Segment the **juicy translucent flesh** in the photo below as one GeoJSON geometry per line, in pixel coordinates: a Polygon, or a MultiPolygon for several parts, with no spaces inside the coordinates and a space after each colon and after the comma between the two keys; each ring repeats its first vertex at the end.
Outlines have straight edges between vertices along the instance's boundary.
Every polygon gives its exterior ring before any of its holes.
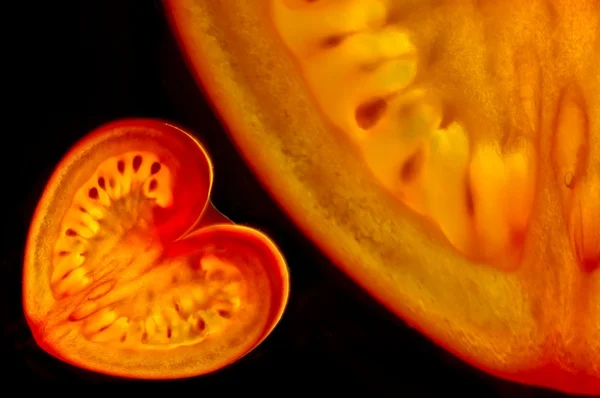
{"type": "Polygon", "coordinates": [[[552,148],[551,161],[563,198],[563,207],[572,246],[583,269],[595,269],[600,263],[600,124],[598,111],[600,92],[600,4],[589,1],[496,1],[292,0],[272,0],[272,16],[276,30],[298,62],[315,99],[325,115],[354,145],[365,165],[380,183],[401,201],[438,225],[450,242],[465,255],[503,269],[517,268],[538,186],[539,174],[547,148],[552,148]]]}
{"type": "Polygon", "coordinates": [[[24,264],[23,297],[24,311],[35,338],[42,348],[59,359],[90,370],[126,377],[147,378],[180,378],[208,373],[235,361],[259,343],[279,321],[287,296],[287,277],[284,260],[273,243],[266,236],[248,227],[234,225],[213,209],[207,211],[212,180],[212,166],[204,149],[188,134],[172,126],[148,120],[129,120],[107,125],[86,137],[66,155],[54,172],[39,203],[30,228],[24,264]]]}

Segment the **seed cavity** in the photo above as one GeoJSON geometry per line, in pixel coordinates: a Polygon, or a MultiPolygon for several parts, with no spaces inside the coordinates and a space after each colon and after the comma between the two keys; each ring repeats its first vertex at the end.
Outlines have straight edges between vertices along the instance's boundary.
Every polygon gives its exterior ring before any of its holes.
{"type": "Polygon", "coordinates": [[[344,36],[338,35],[333,35],[335,36],[330,36],[326,38],[322,41],[322,47],[325,49],[330,49],[337,46],[341,44],[344,39],[344,36]]]}
{"type": "Polygon", "coordinates": [[[387,109],[387,101],[382,98],[376,98],[360,105],[356,110],[355,115],[356,122],[361,129],[367,130],[373,128],[382,117],[387,109]]]}
{"type": "Polygon", "coordinates": [[[152,175],[154,175],[158,173],[161,169],[161,164],[157,162],[155,162],[151,165],[151,169],[150,171],[152,175]]]}
{"type": "Polygon", "coordinates": [[[211,335],[218,334],[230,321],[241,304],[240,287],[230,289],[234,285],[238,285],[243,279],[239,270],[236,266],[211,254],[202,257],[203,263],[211,272],[195,271],[189,270],[183,274],[176,270],[157,273],[153,275],[151,271],[135,282],[119,284],[120,294],[115,291],[116,279],[99,284],[81,301],[68,319],[72,322],[81,322],[82,332],[87,339],[93,341],[134,346],[143,344],[146,349],[166,349],[181,344],[190,344],[199,342],[211,335]],[[131,292],[154,283],[156,277],[170,282],[171,272],[178,273],[180,286],[173,287],[170,283],[166,283],[158,290],[149,289],[130,297],[131,292]],[[226,280],[215,281],[210,275],[222,275],[226,280]]]}
{"type": "Polygon", "coordinates": [[[88,192],[88,196],[92,199],[98,199],[99,195],[98,191],[96,187],[92,187],[88,192]]]}
{"type": "Polygon", "coordinates": [[[133,158],[132,167],[135,172],[137,172],[138,171],[142,164],[142,156],[138,155],[137,155],[133,158]]]}
{"type": "Polygon", "coordinates": [[[206,324],[205,320],[201,317],[198,317],[197,321],[196,322],[196,327],[197,331],[201,332],[205,330],[206,328],[206,324]]]}
{"type": "Polygon", "coordinates": [[[409,183],[415,180],[418,175],[422,169],[425,162],[425,156],[423,148],[421,147],[412,155],[405,161],[401,169],[401,178],[404,183],[409,183]]]}
{"type": "MultiPolygon", "coordinates": [[[[272,23],[297,61],[315,101],[329,120],[353,141],[374,177],[401,201],[435,221],[451,243],[460,251],[491,263],[500,258],[509,258],[517,265],[522,245],[514,238],[527,233],[537,191],[539,159],[537,154],[545,89],[541,56],[545,56],[531,40],[517,40],[497,54],[483,52],[466,63],[461,61],[464,49],[423,21],[423,32],[418,18],[430,13],[401,5],[401,1],[361,1],[321,2],[309,11],[308,0],[273,0],[272,23]],[[486,92],[488,82],[493,89],[486,92]]],[[[598,195],[590,174],[599,159],[591,138],[588,98],[580,88],[572,87],[563,94],[554,128],[553,167],[573,231],[596,231],[595,225],[583,223],[595,212],[598,195]]],[[[590,232],[587,237],[575,236],[580,245],[597,242],[590,232]]],[[[592,249],[586,249],[588,258],[595,259],[592,249]]],[[[479,37],[463,37],[479,44],[479,37]]],[[[500,49],[500,38],[494,38],[500,49]]]]}
{"type": "Polygon", "coordinates": [[[99,240],[110,240],[109,246],[116,244],[120,236],[137,224],[148,224],[151,220],[144,218],[153,216],[148,206],[168,207],[172,202],[172,176],[168,168],[163,168],[156,155],[149,152],[129,152],[108,159],[99,165],[89,180],[83,183],[74,195],[70,206],[62,216],[61,227],[59,231],[63,231],[55,242],[52,273],[49,281],[56,300],[76,293],[95,282],[114,267],[114,260],[105,265],[97,256],[104,257],[111,253],[99,247],[106,244],[99,240]],[[94,260],[83,263],[86,250],[90,252],[94,260]],[[67,271],[71,271],[74,267],[80,267],[79,272],[66,275],[67,271]],[[144,207],[140,213],[138,208],[142,202],[144,207]],[[121,213],[115,216],[114,211],[121,213]],[[119,208],[127,211],[120,212],[119,208]]]}

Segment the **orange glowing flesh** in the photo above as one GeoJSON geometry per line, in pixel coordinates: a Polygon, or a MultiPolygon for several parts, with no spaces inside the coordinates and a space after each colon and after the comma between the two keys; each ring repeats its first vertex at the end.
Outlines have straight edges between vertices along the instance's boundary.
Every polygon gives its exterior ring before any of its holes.
{"type": "Polygon", "coordinates": [[[600,5],[594,1],[455,1],[331,0],[213,1],[168,1],[168,13],[192,68],[255,172],[296,222],[344,271],[394,312],[441,345],[477,367],[504,378],[573,393],[600,394],[600,111],[600,5]]]}
{"type": "Polygon", "coordinates": [[[152,120],[127,120],[103,126],[80,141],[63,159],[54,172],[37,207],[28,236],[23,277],[23,298],[25,315],[39,345],[55,357],[82,368],[123,377],[164,379],[194,376],[214,371],[232,363],[260,343],[277,324],[287,301],[288,279],[285,261],[272,241],[257,230],[233,224],[213,208],[209,201],[212,179],[212,164],[199,142],[177,127],[152,120]]]}

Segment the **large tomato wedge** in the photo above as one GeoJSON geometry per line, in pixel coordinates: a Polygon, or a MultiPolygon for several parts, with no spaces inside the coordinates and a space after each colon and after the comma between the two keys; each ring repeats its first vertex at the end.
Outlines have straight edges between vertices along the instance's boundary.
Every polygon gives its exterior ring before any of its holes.
{"type": "Polygon", "coordinates": [[[573,393],[600,394],[600,69],[600,10],[596,2],[586,0],[566,2],[477,1],[293,0],[168,0],[166,10],[191,68],[253,170],[300,227],[344,271],[392,311],[440,345],[480,369],[509,380],[573,393]]]}
{"type": "Polygon", "coordinates": [[[23,301],[25,314],[37,343],[50,354],[73,365],[101,373],[133,378],[179,378],[204,374],[221,368],[243,356],[267,337],[281,317],[288,295],[288,275],[284,259],[273,242],[259,231],[232,223],[213,208],[209,200],[213,175],[210,159],[199,142],[178,127],[154,120],[125,120],[102,126],[75,145],[58,165],[46,187],[32,220],[27,242],[23,278],[23,301]]]}

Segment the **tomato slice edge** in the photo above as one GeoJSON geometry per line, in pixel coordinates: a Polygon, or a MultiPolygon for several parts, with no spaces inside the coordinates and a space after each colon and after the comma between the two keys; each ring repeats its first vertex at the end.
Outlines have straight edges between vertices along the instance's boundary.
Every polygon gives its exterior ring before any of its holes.
{"type": "Polygon", "coordinates": [[[193,220],[188,231],[201,221],[205,210],[210,207],[208,222],[229,221],[210,206],[210,189],[212,185],[212,165],[206,152],[199,142],[182,130],[166,123],[154,120],[124,120],[107,124],[92,132],[70,149],[58,165],[45,188],[32,220],[28,237],[23,274],[23,305],[26,318],[35,340],[45,351],[62,360],[82,368],[122,377],[161,379],[193,376],[214,371],[234,362],[262,342],[270,333],[279,321],[286,305],[289,292],[289,280],[286,262],[279,250],[271,239],[262,233],[249,227],[227,224],[213,224],[207,226],[203,221],[201,228],[183,235],[184,240],[194,241],[203,236],[219,233],[231,233],[249,241],[258,248],[262,247],[272,257],[265,269],[270,272],[270,281],[274,295],[270,297],[272,303],[265,327],[257,331],[254,340],[232,350],[225,357],[214,356],[215,360],[203,364],[196,362],[186,363],[185,359],[196,353],[194,346],[183,347],[178,355],[172,352],[161,356],[153,355],[130,369],[123,365],[123,349],[109,349],[84,340],[82,336],[75,334],[71,339],[61,334],[65,331],[52,330],[57,324],[45,318],[49,313],[43,309],[53,306],[54,300],[48,290],[44,298],[46,305],[36,306],[36,302],[40,299],[39,290],[41,286],[46,286],[48,282],[44,272],[35,272],[35,262],[39,256],[36,252],[40,232],[51,208],[57,186],[66,168],[68,173],[71,157],[80,155],[82,151],[99,143],[116,128],[132,126],[161,129],[177,129],[193,140],[205,156],[209,172],[209,183],[206,198],[197,220],[193,220]],[[181,363],[171,367],[165,367],[165,361],[169,362],[174,358],[182,359],[181,363]]]}

